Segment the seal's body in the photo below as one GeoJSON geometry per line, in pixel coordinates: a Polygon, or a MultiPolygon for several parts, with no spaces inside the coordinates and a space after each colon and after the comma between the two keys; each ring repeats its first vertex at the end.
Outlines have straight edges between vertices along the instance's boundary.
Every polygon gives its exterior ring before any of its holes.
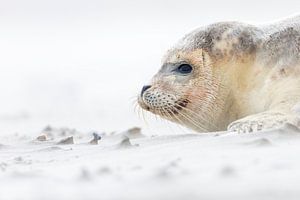
{"type": "Polygon", "coordinates": [[[300,101],[300,15],[271,25],[256,26],[235,22],[222,22],[200,28],[188,34],[169,50],[163,60],[162,67],[152,80],[151,85],[145,86],[139,98],[139,104],[142,108],[167,119],[193,129],[199,132],[226,130],[248,132],[270,128],[275,128],[287,122],[298,125],[298,120],[295,108],[300,101]]]}

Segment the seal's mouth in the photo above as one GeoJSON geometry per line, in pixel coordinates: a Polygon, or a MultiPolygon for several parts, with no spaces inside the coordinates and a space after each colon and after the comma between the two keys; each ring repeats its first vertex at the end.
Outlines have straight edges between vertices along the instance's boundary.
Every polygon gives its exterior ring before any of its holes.
{"type": "Polygon", "coordinates": [[[176,101],[174,106],[170,107],[167,111],[169,114],[173,114],[178,115],[181,111],[185,109],[190,102],[188,99],[181,99],[177,101],[176,101]]]}
{"type": "Polygon", "coordinates": [[[138,102],[141,108],[154,114],[159,115],[163,117],[167,117],[169,118],[171,116],[177,115],[184,110],[188,108],[187,107],[190,102],[188,99],[183,98],[176,101],[174,103],[170,103],[166,105],[160,106],[152,106],[147,104],[143,98],[139,98],[138,102]]]}

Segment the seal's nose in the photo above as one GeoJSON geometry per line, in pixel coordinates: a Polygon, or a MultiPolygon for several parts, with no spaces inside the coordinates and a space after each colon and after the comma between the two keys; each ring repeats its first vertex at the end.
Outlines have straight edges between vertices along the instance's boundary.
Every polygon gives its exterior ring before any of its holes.
{"type": "Polygon", "coordinates": [[[150,88],[151,88],[151,85],[146,85],[144,86],[143,87],[141,92],[141,96],[143,96],[143,93],[150,88]]]}

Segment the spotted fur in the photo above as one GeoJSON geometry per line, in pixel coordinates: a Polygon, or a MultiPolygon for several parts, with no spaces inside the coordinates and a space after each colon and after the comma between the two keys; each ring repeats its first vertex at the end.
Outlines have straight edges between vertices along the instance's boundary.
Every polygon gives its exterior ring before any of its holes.
{"type": "Polygon", "coordinates": [[[141,107],[174,122],[182,124],[199,132],[208,131],[229,130],[241,132],[251,132],[258,129],[273,128],[285,123],[300,124],[297,116],[292,109],[300,100],[300,15],[282,21],[267,25],[257,26],[236,22],[220,22],[196,29],[182,38],[174,47],[170,49],[164,57],[161,70],[155,75],[152,81],[152,87],[138,100],[141,107]],[[187,76],[183,76],[172,71],[177,64],[182,62],[188,63],[193,66],[193,72],[187,76]]]}

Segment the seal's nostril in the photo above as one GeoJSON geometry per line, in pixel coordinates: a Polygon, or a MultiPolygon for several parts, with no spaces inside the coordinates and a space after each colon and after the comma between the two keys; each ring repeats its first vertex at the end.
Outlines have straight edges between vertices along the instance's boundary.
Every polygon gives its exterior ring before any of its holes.
{"type": "Polygon", "coordinates": [[[141,92],[141,96],[143,96],[143,94],[147,89],[151,88],[151,85],[146,85],[144,86],[143,87],[141,92]]]}

